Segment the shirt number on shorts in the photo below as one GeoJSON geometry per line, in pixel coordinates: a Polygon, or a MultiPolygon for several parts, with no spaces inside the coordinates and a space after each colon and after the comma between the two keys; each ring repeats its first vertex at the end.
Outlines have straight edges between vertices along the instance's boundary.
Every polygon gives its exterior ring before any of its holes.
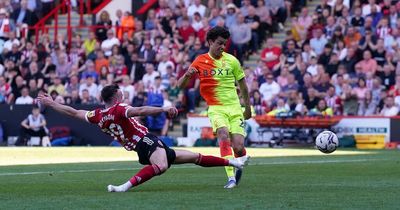
{"type": "Polygon", "coordinates": [[[153,141],[147,137],[145,137],[144,136],[143,141],[150,146],[154,144],[154,141],[153,141]]]}

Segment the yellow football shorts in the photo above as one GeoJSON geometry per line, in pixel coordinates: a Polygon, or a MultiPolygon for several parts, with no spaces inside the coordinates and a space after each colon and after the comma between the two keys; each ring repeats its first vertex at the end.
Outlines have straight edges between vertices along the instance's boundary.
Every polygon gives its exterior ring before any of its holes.
{"type": "Polygon", "coordinates": [[[218,105],[212,105],[214,106],[209,106],[208,111],[208,116],[211,122],[212,127],[214,132],[219,128],[224,127],[228,128],[229,132],[232,134],[240,134],[244,136],[245,136],[245,128],[244,130],[245,123],[242,109],[240,105],[226,105],[222,106],[218,105]]]}

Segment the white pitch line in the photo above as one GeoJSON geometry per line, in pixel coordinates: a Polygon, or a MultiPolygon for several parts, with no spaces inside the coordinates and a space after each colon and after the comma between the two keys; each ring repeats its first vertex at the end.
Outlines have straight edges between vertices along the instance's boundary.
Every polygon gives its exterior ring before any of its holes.
{"type": "MultiPolygon", "coordinates": [[[[104,169],[82,170],[72,170],[50,171],[45,171],[29,172],[7,173],[0,173],[0,176],[6,176],[27,175],[50,174],[53,175],[53,174],[70,173],[76,173],[99,172],[105,172],[122,171],[137,170],[143,168],[141,167],[135,167],[131,168],[116,168],[104,169]]],[[[304,161],[299,161],[277,162],[265,162],[248,164],[253,166],[260,165],[278,165],[301,164],[310,164],[333,163],[344,163],[361,162],[376,161],[380,161],[391,160],[389,159],[355,159],[351,160],[326,160],[304,161]]],[[[193,168],[198,167],[200,166],[192,165],[193,166],[188,165],[186,166],[176,166],[173,168],[179,168],[183,169],[188,168],[193,168]]]]}

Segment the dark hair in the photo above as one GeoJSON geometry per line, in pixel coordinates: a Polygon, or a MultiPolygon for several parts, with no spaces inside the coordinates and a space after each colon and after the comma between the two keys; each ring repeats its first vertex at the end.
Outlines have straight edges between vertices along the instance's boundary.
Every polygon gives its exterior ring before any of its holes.
{"type": "Polygon", "coordinates": [[[327,44],[326,43],[324,47],[327,48],[332,49],[333,48],[332,44],[328,43],[327,44]]]}
{"type": "Polygon", "coordinates": [[[112,85],[105,86],[102,90],[101,92],[101,96],[104,102],[109,103],[107,102],[111,102],[112,99],[117,92],[119,88],[120,87],[116,84],[112,84],[112,85]]]}
{"type": "Polygon", "coordinates": [[[221,37],[225,39],[229,39],[230,35],[230,33],[226,28],[219,26],[215,26],[207,32],[206,39],[207,41],[212,40],[210,41],[214,41],[219,37],[221,37]]]}

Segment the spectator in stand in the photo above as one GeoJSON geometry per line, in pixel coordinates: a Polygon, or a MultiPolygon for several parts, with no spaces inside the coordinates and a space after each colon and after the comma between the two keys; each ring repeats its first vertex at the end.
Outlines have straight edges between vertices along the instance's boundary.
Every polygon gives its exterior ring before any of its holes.
{"type": "Polygon", "coordinates": [[[192,27],[196,33],[202,28],[203,28],[202,16],[201,18],[200,13],[196,12],[194,14],[191,23],[192,21],[191,25],[192,27]]]}
{"type": "Polygon", "coordinates": [[[18,9],[14,10],[12,14],[11,13],[11,18],[14,20],[16,25],[21,31],[23,24],[26,24],[27,26],[31,26],[35,25],[38,20],[38,18],[36,14],[32,9],[28,8],[28,1],[26,0],[21,0],[20,2],[20,6],[18,9]]]}
{"type": "Polygon", "coordinates": [[[43,87],[44,81],[44,75],[39,71],[38,66],[36,62],[31,62],[29,66],[29,72],[26,76],[25,79],[26,81],[35,80],[36,83],[38,88],[41,89],[43,87]]]}
{"type": "Polygon", "coordinates": [[[130,57],[131,61],[129,66],[127,66],[130,71],[130,77],[134,82],[135,83],[141,80],[142,80],[143,76],[145,72],[145,70],[142,63],[140,62],[139,61],[138,53],[137,52],[133,52],[130,57]]]}
{"type": "Polygon", "coordinates": [[[333,110],[333,114],[336,115],[341,115],[342,113],[342,107],[341,100],[338,94],[336,94],[335,90],[335,86],[330,86],[325,97],[325,100],[327,104],[327,106],[332,108],[333,110]]]}
{"type": "Polygon", "coordinates": [[[94,59],[95,57],[95,50],[99,43],[98,42],[96,38],[96,36],[95,32],[91,31],[90,31],[87,39],[85,39],[83,43],[82,48],[84,50],[86,57],[90,59],[94,59]]]}
{"type": "Polygon", "coordinates": [[[96,98],[89,94],[89,91],[87,89],[83,89],[82,92],[80,103],[83,104],[91,105],[92,104],[97,104],[98,102],[96,98]]]}
{"type": "Polygon", "coordinates": [[[371,18],[372,18],[372,25],[374,28],[378,28],[377,27],[380,21],[383,17],[382,13],[380,11],[379,12],[377,7],[371,7],[371,11],[370,15],[367,16],[371,18]]]}
{"type": "Polygon", "coordinates": [[[237,17],[236,17],[238,13],[237,14],[238,8],[233,3],[229,3],[226,7],[226,9],[222,11],[222,14],[224,14],[225,20],[225,27],[230,28],[234,25],[236,25],[236,21],[237,17]]]}
{"type": "Polygon", "coordinates": [[[271,36],[274,30],[273,27],[274,24],[271,17],[270,11],[265,5],[265,1],[263,0],[257,0],[256,15],[260,17],[260,30],[262,34],[260,38],[260,41],[265,40],[265,38],[268,36],[264,33],[266,33],[271,36]]]}
{"type": "Polygon", "coordinates": [[[288,97],[292,92],[296,92],[297,93],[299,89],[299,86],[295,79],[295,75],[291,73],[288,73],[287,78],[287,84],[283,86],[282,85],[280,96],[285,98],[289,98],[288,97]]]}
{"type": "Polygon", "coordinates": [[[355,8],[354,12],[354,16],[352,18],[350,22],[352,26],[358,29],[359,29],[364,26],[365,22],[365,20],[363,16],[362,15],[362,9],[360,7],[356,7],[358,8],[355,8]]]}
{"type": "Polygon", "coordinates": [[[156,29],[157,24],[158,20],[157,21],[155,10],[153,9],[149,9],[147,15],[147,17],[144,23],[144,29],[148,31],[156,29]]]}
{"type": "Polygon", "coordinates": [[[190,48],[188,54],[190,60],[193,61],[194,61],[195,58],[199,55],[203,54],[207,52],[203,47],[199,39],[196,39],[194,43],[193,47],[190,48]]]}
{"type": "Polygon", "coordinates": [[[356,64],[359,65],[361,67],[363,75],[364,74],[368,74],[366,73],[370,72],[374,75],[377,70],[377,66],[378,67],[376,60],[372,59],[372,57],[371,52],[367,50],[368,51],[364,51],[363,56],[363,60],[362,60],[356,64]]]}
{"type": "Polygon", "coordinates": [[[371,91],[367,91],[365,95],[365,98],[361,101],[359,103],[358,111],[357,115],[362,116],[371,116],[376,114],[377,105],[374,100],[373,100],[371,91]]]}
{"type": "Polygon", "coordinates": [[[151,63],[147,63],[145,67],[146,72],[143,76],[142,80],[144,84],[145,90],[147,90],[155,85],[155,78],[160,76],[160,73],[154,70],[154,65],[151,63]]]}
{"type": "Polygon", "coordinates": [[[400,15],[398,11],[396,10],[396,6],[392,5],[391,7],[390,5],[390,14],[388,16],[390,24],[390,28],[394,29],[397,28],[397,21],[400,17],[400,15]]]}
{"type": "Polygon", "coordinates": [[[377,72],[377,76],[379,77],[383,84],[386,90],[387,90],[395,84],[395,80],[396,76],[395,70],[393,66],[388,64],[385,64],[383,67],[383,71],[379,71],[377,72]]]}
{"type": "Polygon", "coordinates": [[[149,39],[145,39],[143,45],[141,48],[139,54],[139,61],[143,63],[155,63],[156,56],[156,52],[152,49],[152,47],[151,43],[149,39]]]}
{"type": "Polygon", "coordinates": [[[69,75],[71,71],[72,65],[72,63],[68,61],[67,55],[65,53],[61,53],[58,57],[58,61],[56,64],[56,72],[58,77],[65,81],[69,75]]]}
{"type": "Polygon", "coordinates": [[[63,84],[62,85],[62,81],[61,78],[57,77],[56,78],[55,77],[52,85],[48,87],[48,94],[52,93],[54,91],[59,95],[64,95],[65,93],[65,88],[63,84]]]}
{"type": "Polygon", "coordinates": [[[270,37],[272,38],[267,38],[266,43],[266,47],[261,53],[261,59],[269,69],[273,69],[274,66],[279,63],[279,58],[281,54],[281,48],[275,45],[275,42],[274,38],[270,37]]]}
{"type": "Polygon", "coordinates": [[[311,109],[308,114],[311,115],[331,116],[333,116],[333,109],[330,107],[328,107],[326,101],[323,99],[319,99],[318,104],[315,108],[311,109]]]}
{"type": "Polygon", "coordinates": [[[317,55],[321,55],[323,52],[325,46],[328,42],[328,41],[323,34],[323,33],[322,29],[316,29],[314,33],[313,37],[310,41],[310,45],[311,47],[317,55]]]}
{"type": "Polygon", "coordinates": [[[321,4],[320,4],[315,8],[315,12],[318,14],[322,15],[324,9],[327,9],[329,12],[329,16],[331,13],[332,7],[328,4],[328,0],[321,0],[321,4]]]}
{"type": "Polygon", "coordinates": [[[80,84],[79,83],[79,79],[77,75],[72,75],[74,76],[71,76],[68,83],[66,83],[65,88],[65,96],[71,96],[73,91],[75,91],[79,92],[79,88],[80,84]]]}
{"type": "Polygon", "coordinates": [[[122,81],[120,85],[119,84],[120,89],[123,93],[126,92],[127,92],[129,102],[131,102],[136,94],[135,89],[133,85],[131,85],[131,81],[129,77],[130,76],[124,75],[126,76],[122,76],[122,81]]]}
{"type": "Polygon", "coordinates": [[[284,29],[284,23],[285,23],[288,16],[287,15],[287,11],[286,7],[285,2],[284,0],[265,0],[265,6],[270,9],[272,15],[274,20],[276,20],[278,23],[279,28],[282,30],[284,29]]]}
{"type": "Polygon", "coordinates": [[[125,75],[128,75],[128,68],[126,67],[124,57],[122,55],[118,55],[117,57],[116,55],[116,63],[113,65],[111,65],[109,71],[115,76],[117,80],[121,77],[125,75]]]}
{"type": "Polygon", "coordinates": [[[101,44],[101,48],[104,52],[105,56],[108,57],[112,55],[112,49],[115,45],[118,46],[120,45],[120,41],[115,37],[114,32],[112,29],[109,29],[107,32],[107,37],[101,44]]]}
{"type": "Polygon", "coordinates": [[[0,20],[1,24],[0,29],[0,39],[5,40],[7,40],[9,37],[9,32],[14,30],[15,26],[14,27],[13,21],[10,20],[7,16],[8,14],[6,9],[4,8],[0,8],[0,20]]]}
{"type": "Polygon", "coordinates": [[[187,42],[190,36],[194,36],[195,35],[195,31],[192,26],[191,26],[188,18],[183,18],[182,20],[182,24],[180,28],[178,29],[179,33],[179,34],[182,38],[184,42],[187,42]]]}
{"type": "Polygon", "coordinates": [[[363,16],[367,16],[371,14],[374,9],[376,9],[377,12],[380,12],[381,11],[381,7],[378,4],[377,5],[375,0],[368,0],[368,4],[365,4],[362,8],[362,14],[363,16]]]}
{"type": "Polygon", "coordinates": [[[80,84],[79,89],[79,94],[82,99],[83,94],[83,90],[87,90],[89,94],[90,97],[96,98],[98,94],[98,86],[95,82],[94,78],[90,76],[88,76],[84,81],[84,82],[80,84]]]}
{"type": "Polygon", "coordinates": [[[260,18],[257,14],[256,16],[256,10],[253,6],[249,6],[247,10],[247,16],[245,16],[245,23],[249,25],[251,29],[251,39],[250,48],[251,52],[250,53],[254,54],[258,51],[260,43],[260,38],[262,38],[262,40],[265,36],[265,32],[263,31],[261,31],[260,24],[260,18]]]}
{"type": "Polygon", "coordinates": [[[381,116],[389,117],[398,115],[399,111],[398,105],[395,105],[394,100],[395,99],[391,96],[388,96],[387,98],[386,96],[384,108],[381,110],[380,115],[381,116]]]}
{"type": "Polygon", "coordinates": [[[343,104],[343,115],[346,116],[353,116],[357,114],[358,108],[358,102],[357,97],[353,91],[352,90],[350,85],[346,83],[344,83],[342,89],[342,94],[340,97],[341,100],[343,104]]]}
{"type": "Polygon", "coordinates": [[[122,16],[120,21],[121,21],[119,26],[120,26],[118,31],[117,34],[117,38],[120,40],[122,40],[123,34],[126,33],[127,33],[128,37],[132,37],[133,33],[134,35],[135,21],[133,16],[129,11],[125,11],[122,16]]]}
{"type": "Polygon", "coordinates": [[[33,97],[31,98],[36,98],[38,96],[39,90],[37,87],[36,80],[32,79],[30,81],[29,79],[28,86],[29,92],[29,96],[33,97]]]}
{"type": "Polygon", "coordinates": [[[15,104],[33,104],[33,99],[29,94],[29,88],[26,86],[24,86],[21,91],[21,96],[20,96],[16,99],[15,104]]]}
{"type": "Polygon", "coordinates": [[[344,41],[346,45],[346,47],[351,47],[351,44],[354,42],[358,43],[361,39],[362,37],[356,30],[353,26],[349,26],[351,27],[348,27],[346,35],[344,39],[344,41]]]}
{"type": "Polygon", "coordinates": [[[157,70],[160,74],[161,77],[166,74],[167,74],[167,66],[171,66],[174,70],[175,69],[175,65],[174,64],[171,60],[171,59],[170,55],[168,51],[165,50],[161,52],[161,60],[160,60],[158,65],[157,70]]]}
{"type": "Polygon", "coordinates": [[[0,74],[0,104],[6,103],[8,102],[8,98],[11,93],[11,88],[10,84],[6,82],[6,78],[0,74]]]}
{"type": "Polygon", "coordinates": [[[194,0],[192,4],[188,7],[187,13],[190,18],[192,18],[197,11],[199,13],[201,17],[204,17],[205,13],[207,8],[202,4],[201,5],[201,0],[194,0]]]}
{"type": "Polygon", "coordinates": [[[317,106],[320,99],[317,95],[319,93],[313,88],[308,88],[307,91],[307,96],[302,98],[304,98],[304,104],[308,111],[316,107],[317,106]]]}
{"type": "Polygon", "coordinates": [[[284,50],[282,55],[280,56],[285,59],[285,63],[290,65],[290,66],[295,64],[296,60],[297,53],[296,50],[296,44],[295,40],[292,39],[287,41],[287,46],[286,50],[284,50]]]}
{"type": "Polygon", "coordinates": [[[267,74],[266,77],[266,82],[262,83],[259,89],[260,92],[262,96],[263,101],[270,107],[273,102],[273,101],[275,98],[279,93],[281,89],[281,88],[278,83],[274,81],[274,76],[271,74],[267,74]]]}
{"type": "Polygon", "coordinates": [[[353,89],[353,93],[357,98],[360,104],[363,99],[364,101],[367,92],[369,91],[367,87],[366,86],[366,82],[364,78],[360,78],[359,77],[357,86],[353,89]]]}
{"type": "Polygon", "coordinates": [[[391,34],[392,33],[392,29],[389,26],[389,20],[386,18],[382,18],[379,22],[377,26],[377,31],[376,29],[377,37],[382,39],[391,34]]]}
{"type": "Polygon", "coordinates": [[[100,16],[100,20],[97,22],[96,27],[96,36],[99,41],[102,42],[107,39],[108,36],[107,33],[112,27],[112,21],[110,20],[110,16],[108,12],[104,10],[104,11],[101,12],[100,16]]]}
{"type": "Polygon", "coordinates": [[[21,96],[21,92],[24,87],[25,87],[24,80],[20,75],[17,75],[17,72],[15,68],[14,67],[11,71],[10,69],[11,73],[9,74],[15,74],[15,75],[11,81],[9,81],[9,84],[11,84],[11,93],[9,97],[8,98],[9,101],[7,102],[11,104],[14,103],[17,98],[21,96]]]}
{"type": "Polygon", "coordinates": [[[247,49],[247,44],[251,39],[251,27],[247,24],[244,22],[245,18],[242,14],[238,14],[237,19],[237,23],[236,25],[229,29],[231,36],[231,40],[230,53],[236,55],[236,56],[242,65],[243,64],[244,54],[246,53],[247,49]]]}
{"type": "Polygon", "coordinates": [[[290,111],[290,107],[289,106],[285,101],[283,98],[278,98],[276,104],[272,110],[273,111],[271,111],[266,114],[269,116],[276,116],[282,113],[286,113],[290,111]]]}
{"type": "Polygon", "coordinates": [[[95,65],[92,60],[87,60],[85,64],[81,68],[81,79],[86,79],[84,78],[90,77],[94,78],[95,81],[98,81],[99,79],[99,74],[96,72],[95,65]]]}

